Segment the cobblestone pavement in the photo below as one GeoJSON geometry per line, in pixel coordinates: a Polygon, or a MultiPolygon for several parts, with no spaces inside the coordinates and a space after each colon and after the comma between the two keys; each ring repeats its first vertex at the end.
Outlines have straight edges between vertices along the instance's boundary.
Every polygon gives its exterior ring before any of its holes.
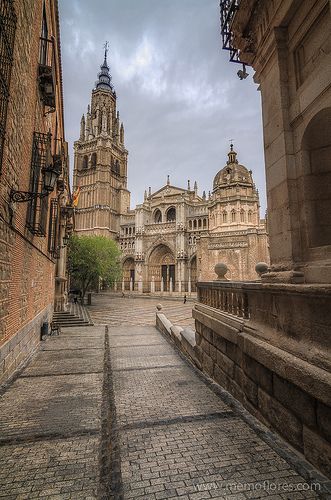
{"type": "MultiPolygon", "coordinates": [[[[311,466],[285,445],[282,440],[266,430],[232,401],[229,395],[207,380],[181,357],[171,344],[151,325],[127,325],[122,313],[122,326],[100,326],[65,329],[59,337],[51,337],[13,383],[4,391],[0,400],[0,498],[15,499],[45,498],[50,499],[123,499],[158,500],[171,498],[185,500],[215,498],[242,500],[249,498],[291,499],[328,498],[327,494],[314,492],[313,483],[317,481],[325,488],[322,478],[311,466]]],[[[146,319],[150,314],[151,300],[146,300],[146,319]]],[[[141,299],[131,299],[142,309],[141,299]]],[[[179,305],[169,303],[174,312],[179,305]]],[[[143,313],[139,313],[138,322],[143,321],[143,313]]]]}
{"type": "Polygon", "coordinates": [[[99,479],[99,462],[101,427],[100,411],[102,400],[105,342],[104,327],[96,328],[73,328],[65,330],[59,337],[51,337],[46,341],[27,367],[2,395],[0,401],[0,498],[13,499],[48,498],[61,499],[97,498],[99,479]]]}
{"type": "Polygon", "coordinates": [[[107,324],[111,326],[124,325],[155,325],[155,308],[157,304],[161,303],[165,313],[171,322],[177,325],[194,327],[194,321],[192,317],[192,309],[194,302],[190,300],[185,304],[183,304],[183,299],[171,299],[167,297],[143,298],[126,292],[124,299],[120,294],[102,292],[104,293],[94,294],[92,300],[92,306],[87,307],[93,322],[96,324],[107,324]]]}

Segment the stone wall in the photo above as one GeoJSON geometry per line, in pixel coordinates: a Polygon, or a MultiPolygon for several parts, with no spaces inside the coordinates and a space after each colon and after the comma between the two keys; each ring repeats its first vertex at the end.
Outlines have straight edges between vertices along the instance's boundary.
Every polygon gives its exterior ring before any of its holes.
{"type": "Polygon", "coordinates": [[[212,307],[197,303],[192,313],[196,322],[196,338],[195,355],[204,372],[232,394],[237,399],[256,417],[265,424],[278,432],[297,449],[304,454],[307,459],[327,475],[331,476],[331,391],[330,372],[283,349],[279,346],[273,345],[256,330],[249,328],[250,320],[235,317],[212,307]]]}
{"type": "Polygon", "coordinates": [[[38,348],[41,337],[41,329],[44,322],[50,322],[51,320],[53,310],[51,304],[42,311],[31,321],[20,329],[15,335],[10,338],[0,346],[0,385],[8,381],[13,376],[14,372],[22,366],[36,350],[38,348]]]}

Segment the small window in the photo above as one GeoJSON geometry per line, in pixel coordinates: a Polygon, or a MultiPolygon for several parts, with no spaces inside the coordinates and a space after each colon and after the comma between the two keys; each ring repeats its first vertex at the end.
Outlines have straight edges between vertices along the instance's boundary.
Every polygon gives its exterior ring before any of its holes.
{"type": "Polygon", "coordinates": [[[207,226],[207,219],[203,219],[203,228],[205,229],[207,226]]]}
{"type": "Polygon", "coordinates": [[[227,213],[225,212],[223,212],[223,223],[226,223],[227,221],[227,213]]]}
{"type": "Polygon", "coordinates": [[[233,209],[231,212],[231,222],[235,222],[236,220],[236,213],[233,209]]]}
{"type": "Polygon", "coordinates": [[[91,158],[91,165],[92,167],[96,167],[97,161],[97,155],[94,151],[94,153],[92,153],[91,158]]]}
{"type": "Polygon", "coordinates": [[[202,226],[202,221],[200,218],[198,221],[198,227],[201,228],[202,226]]]}
{"type": "Polygon", "coordinates": [[[88,157],[86,154],[83,158],[83,163],[82,161],[83,169],[87,169],[88,167],[88,157]]]}
{"type": "Polygon", "coordinates": [[[250,209],[248,212],[248,222],[252,222],[252,212],[250,209]]]}
{"type": "Polygon", "coordinates": [[[240,215],[241,222],[245,222],[245,214],[244,210],[241,210],[240,215]]]}

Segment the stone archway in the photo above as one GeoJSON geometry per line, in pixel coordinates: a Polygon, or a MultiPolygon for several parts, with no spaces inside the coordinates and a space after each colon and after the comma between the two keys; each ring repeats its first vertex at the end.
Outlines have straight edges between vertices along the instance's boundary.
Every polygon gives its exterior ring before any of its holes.
{"type": "Polygon", "coordinates": [[[134,291],[135,275],[135,263],[133,257],[129,257],[124,260],[124,261],[122,265],[123,275],[124,286],[125,290],[129,290],[130,288],[130,282],[132,279],[132,288],[134,291]]]}
{"type": "Polygon", "coordinates": [[[153,279],[154,276],[155,287],[155,291],[161,291],[161,281],[163,281],[163,285],[164,291],[169,291],[170,285],[170,280],[172,280],[173,288],[175,290],[175,281],[176,277],[175,266],[175,258],[173,253],[167,245],[163,244],[158,244],[151,252],[149,256],[148,263],[148,279],[150,283],[153,279]]]}
{"type": "Polygon", "coordinates": [[[301,218],[305,232],[303,235],[303,246],[309,249],[331,245],[331,167],[330,163],[331,147],[331,140],[330,136],[331,124],[331,107],[322,110],[314,116],[308,125],[304,133],[302,141],[302,154],[301,161],[302,175],[299,181],[299,204],[301,212],[301,218]]]}

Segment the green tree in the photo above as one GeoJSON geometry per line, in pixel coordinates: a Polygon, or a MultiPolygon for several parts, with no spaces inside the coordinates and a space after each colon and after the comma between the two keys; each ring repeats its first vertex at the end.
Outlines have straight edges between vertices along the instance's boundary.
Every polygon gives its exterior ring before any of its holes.
{"type": "Polygon", "coordinates": [[[120,265],[120,251],[116,243],[111,239],[101,236],[79,236],[74,235],[70,238],[69,245],[69,250],[68,257],[71,274],[72,279],[76,286],[80,287],[83,298],[90,286],[97,284],[100,277],[109,285],[119,278],[121,274],[120,265]]]}

